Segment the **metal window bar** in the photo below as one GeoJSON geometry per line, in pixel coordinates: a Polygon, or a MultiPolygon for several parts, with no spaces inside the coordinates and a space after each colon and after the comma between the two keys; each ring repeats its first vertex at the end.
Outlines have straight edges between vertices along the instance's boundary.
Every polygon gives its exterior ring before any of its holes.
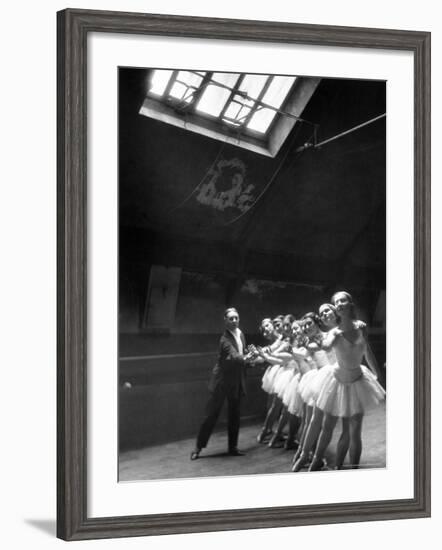
{"type": "Polygon", "coordinates": [[[239,87],[246,75],[245,74],[241,74],[233,88],[230,87],[214,81],[213,82],[214,85],[220,86],[228,90],[230,90],[230,95],[225,104],[218,118],[222,120],[228,107],[233,99],[235,95],[239,90],[239,87]]]}
{"type": "MultiPolygon", "coordinates": [[[[172,75],[164,92],[163,97],[170,98],[170,91],[174,83],[178,81],[182,84],[193,90],[193,94],[201,94],[206,86],[210,84],[216,86],[221,87],[230,91],[230,95],[225,104],[220,114],[217,118],[220,122],[227,121],[227,127],[233,125],[237,128],[244,126],[244,122],[238,125],[238,116],[234,119],[229,117],[225,117],[225,113],[231,102],[239,102],[233,99],[236,94],[243,98],[254,103],[250,112],[239,119],[247,118],[248,115],[252,116],[257,110],[265,108],[272,110],[279,114],[283,115],[301,122],[304,122],[315,127],[315,123],[309,121],[285,111],[281,108],[277,108],[269,104],[263,102],[262,98],[265,92],[260,94],[260,99],[253,99],[245,92],[238,90],[247,73],[241,74],[233,88],[216,81],[212,79],[213,73],[206,73],[207,79],[203,76],[203,81],[198,88],[193,87],[177,79],[178,70],[174,70],[172,75]]],[[[187,107],[195,109],[196,102],[194,99],[187,107]]],[[[187,71],[192,73],[201,76],[200,72],[196,71],[187,71]]],[[[283,104],[285,104],[292,88],[288,92],[283,104]]],[[[268,86],[273,78],[273,75],[268,78],[268,86]]],[[[266,132],[266,134],[272,125],[273,125],[273,121],[266,132]]],[[[267,88],[267,81],[265,87],[267,88]]]]}
{"type": "Polygon", "coordinates": [[[165,89],[163,93],[163,97],[167,98],[169,96],[170,92],[171,89],[177,77],[179,71],[178,70],[174,70],[165,89]]]}
{"type": "Polygon", "coordinates": [[[192,96],[192,100],[191,105],[194,112],[197,103],[205,89],[212,81],[213,72],[206,72],[205,74],[201,74],[201,72],[193,71],[188,71],[193,74],[197,74],[198,76],[202,76],[203,79],[200,84],[198,88],[193,91],[192,96]]]}
{"type": "MultiPolygon", "coordinates": [[[[211,80],[210,84],[224,88],[231,91],[230,97],[229,97],[223,110],[220,114],[218,118],[222,119],[234,95],[236,94],[249,100],[249,101],[256,102],[260,107],[269,109],[288,117],[314,126],[313,122],[308,121],[290,113],[286,112],[280,108],[277,108],[260,100],[259,102],[238,89],[242,81],[246,74],[242,74],[238,80],[234,88],[232,88],[221,83],[211,80]]],[[[287,95],[288,96],[290,94],[291,88],[287,95]]]]}
{"type": "Polygon", "coordinates": [[[268,76],[267,80],[262,88],[260,93],[256,99],[253,107],[246,117],[244,119],[241,124],[246,127],[252,116],[261,108],[262,108],[260,104],[263,98],[274,78],[273,74],[272,76],[268,76]]]}
{"type": "Polygon", "coordinates": [[[176,82],[179,82],[185,86],[186,86],[187,90],[193,90],[188,94],[186,94],[179,100],[185,103],[187,99],[191,97],[192,99],[190,103],[186,106],[194,106],[197,100],[207,85],[207,84],[210,79],[209,75],[213,75],[212,72],[204,74],[194,71],[186,71],[189,73],[194,74],[202,78],[201,83],[197,86],[188,84],[182,81],[183,80],[176,79],[176,82]]]}

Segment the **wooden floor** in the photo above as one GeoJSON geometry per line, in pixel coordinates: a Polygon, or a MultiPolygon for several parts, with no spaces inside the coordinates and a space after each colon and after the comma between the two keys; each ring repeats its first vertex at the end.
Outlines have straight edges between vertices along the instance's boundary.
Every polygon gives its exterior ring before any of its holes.
{"type": "MultiPolygon", "coordinates": [[[[257,423],[241,426],[239,447],[246,452],[246,456],[238,457],[230,457],[226,452],[227,443],[226,432],[222,431],[213,434],[207,448],[203,450],[198,460],[190,461],[190,454],[194,447],[195,438],[121,453],[119,464],[119,481],[125,481],[222,476],[256,474],[281,473],[289,471],[294,451],[287,451],[282,448],[271,449],[266,444],[257,444],[256,437],[260,427],[257,423]]],[[[363,449],[360,468],[383,468],[386,464],[386,439],[385,404],[365,415],[363,427],[363,449]]],[[[339,422],[327,454],[327,460],[330,468],[333,468],[333,454],[340,432],[339,422]]]]}

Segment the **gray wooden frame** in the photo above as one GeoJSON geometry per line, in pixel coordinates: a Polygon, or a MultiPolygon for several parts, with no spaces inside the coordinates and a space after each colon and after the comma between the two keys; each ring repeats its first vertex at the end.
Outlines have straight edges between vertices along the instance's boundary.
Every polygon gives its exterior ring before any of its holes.
{"type": "Polygon", "coordinates": [[[57,260],[58,264],[58,340],[57,427],[58,466],[57,536],[69,540],[212,531],[422,517],[430,516],[430,33],[407,31],[311,25],[256,21],[201,18],[69,9],[58,13],[58,138],[58,234],[57,260]],[[415,344],[414,499],[397,500],[182,513],[93,518],[87,518],[87,412],[86,393],[87,363],[87,245],[86,201],[87,193],[87,131],[86,124],[87,102],[87,36],[89,32],[103,32],[255,41],[406,50],[413,52],[415,105],[414,114],[415,142],[414,206],[415,300],[414,340],[415,344]]]}

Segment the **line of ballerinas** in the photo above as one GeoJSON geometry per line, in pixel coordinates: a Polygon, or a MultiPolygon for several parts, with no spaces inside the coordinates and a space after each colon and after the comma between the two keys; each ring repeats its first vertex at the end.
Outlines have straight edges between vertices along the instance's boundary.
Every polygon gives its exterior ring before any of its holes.
{"type": "Polygon", "coordinates": [[[377,406],[385,399],[385,391],[378,381],[380,374],[375,357],[368,343],[366,324],[356,318],[353,300],[349,293],[342,291],[334,294],[330,303],[322,304],[317,313],[310,312],[297,319],[292,315],[279,316],[273,319],[264,319],[261,324],[261,331],[268,344],[264,347],[252,347],[257,361],[268,364],[262,380],[262,388],[268,395],[268,407],[265,421],[257,438],[259,443],[268,443],[269,448],[283,445],[288,450],[296,450],[291,467],[294,472],[307,468],[311,471],[323,469],[326,464],[324,457],[339,419],[342,429],[335,453],[334,463],[336,469],[341,469],[348,452],[351,468],[359,467],[362,448],[362,424],[364,415],[368,410],[377,406]],[[283,444],[283,431],[288,424],[288,435],[283,444]],[[361,363],[365,359],[367,366],[361,363]]]}

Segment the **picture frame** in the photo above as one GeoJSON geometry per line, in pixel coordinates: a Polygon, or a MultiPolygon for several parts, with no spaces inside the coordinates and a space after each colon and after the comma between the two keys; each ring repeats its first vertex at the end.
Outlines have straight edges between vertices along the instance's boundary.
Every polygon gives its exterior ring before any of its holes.
{"type": "Polygon", "coordinates": [[[58,320],[57,355],[57,536],[65,540],[74,540],[197,532],[426,517],[430,515],[430,166],[430,33],[423,32],[193,17],[68,9],[57,14],[57,101],[57,180],[57,314],[58,320]],[[88,409],[87,396],[88,374],[88,261],[88,206],[87,99],[88,53],[87,41],[89,33],[109,33],[259,42],[270,46],[277,43],[375,49],[412,52],[414,60],[414,394],[414,497],[406,499],[272,507],[120,516],[88,517],[88,506],[88,409]]]}

